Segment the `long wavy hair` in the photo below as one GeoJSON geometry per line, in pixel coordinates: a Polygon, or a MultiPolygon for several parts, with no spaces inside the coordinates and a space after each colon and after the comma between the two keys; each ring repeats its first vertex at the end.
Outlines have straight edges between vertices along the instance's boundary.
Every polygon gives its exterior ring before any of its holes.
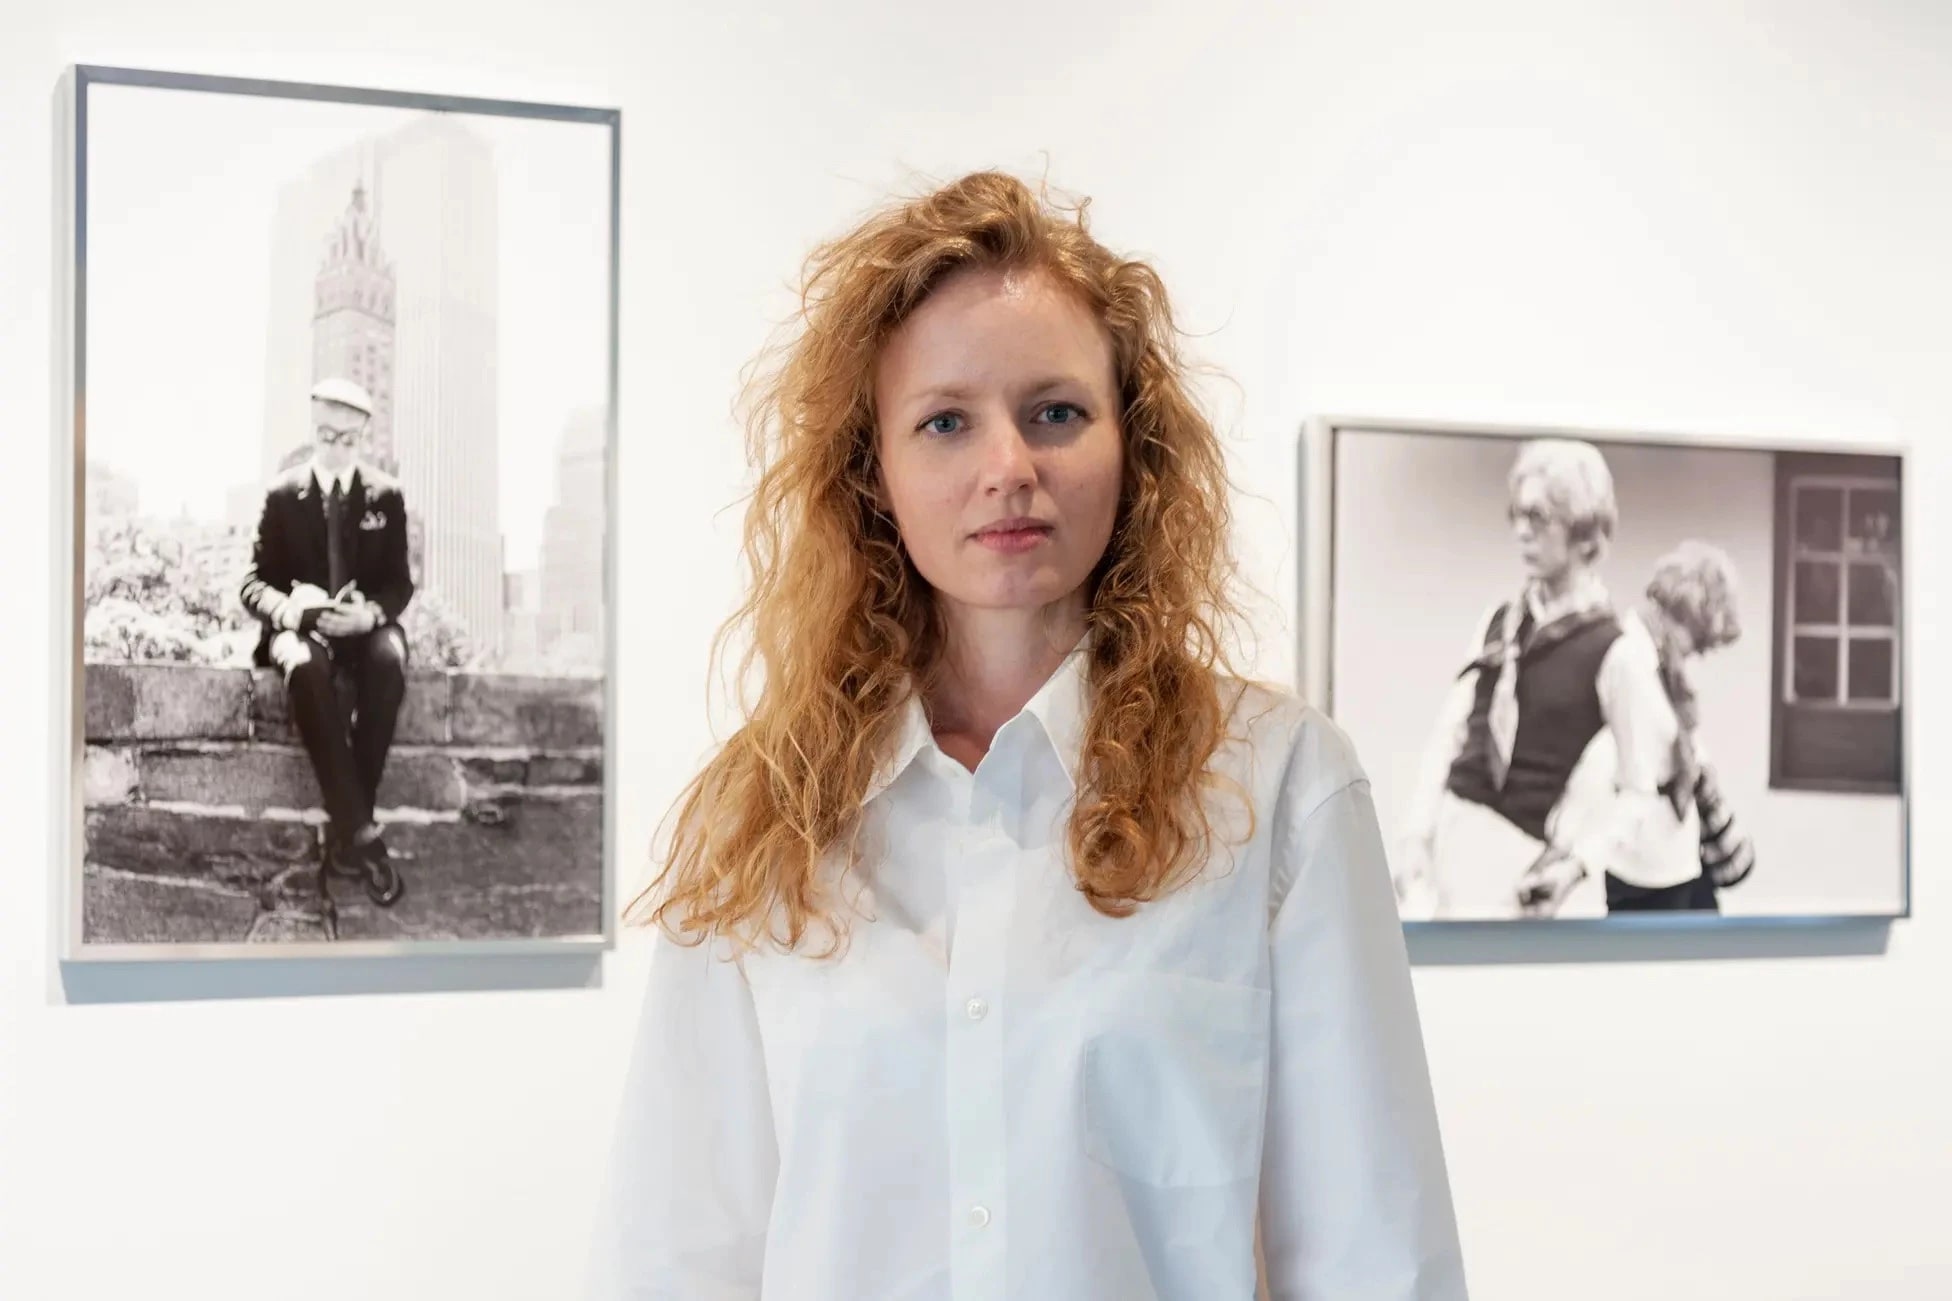
{"type": "Polygon", "coordinates": [[[1010,175],[985,170],[882,210],[807,256],[792,336],[755,359],[743,388],[748,454],[759,473],[743,525],[748,594],[712,640],[715,663],[734,630],[750,633],[739,667],[743,724],[682,791],[663,867],[630,907],[682,940],[720,935],[751,945],[762,934],[795,950],[812,924],[838,920],[821,864],[844,848],[844,871],[859,867],[863,799],[897,737],[910,692],[928,699],[943,665],[945,631],[931,589],[913,565],[879,491],[873,373],[882,345],[949,273],[969,268],[1042,272],[1087,304],[1112,341],[1124,449],[1120,501],[1107,551],[1086,582],[1089,701],[1066,847],[1076,887],[1101,914],[1123,917],[1197,873],[1212,838],[1204,791],[1218,782],[1209,762],[1226,739],[1234,704],[1225,640],[1242,616],[1233,594],[1228,486],[1220,440],[1191,397],[1177,329],[1162,280],[1147,263],[1114,255],[1088,232],[1088,200],[1062,206],[1010,175]],[[754,663],[764,667],[757,703],[744,703],[754,663]]]}

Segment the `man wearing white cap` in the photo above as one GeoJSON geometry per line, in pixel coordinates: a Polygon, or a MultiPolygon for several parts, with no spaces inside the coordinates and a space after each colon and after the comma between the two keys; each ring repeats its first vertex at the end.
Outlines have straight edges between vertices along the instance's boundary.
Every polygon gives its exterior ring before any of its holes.
{"type": "MultiPolygon", "coordinates": [[[[405,887],[374,821],[376,798],[405,688],[407,646],[399,620],[413,594],[403,496],[397,481],[357,461],[354,450],[370,419],[374,403],[363,387],[345,378],[327,378],[310,391],[315,442],[312,458],[281,474],[267,490],[240,599],[263,624],[253,661],[282,671],[294,723],[309,754],[328,817],[326,868],[364,881],[368,895],[382,907],[395,904],[405,887]],[[349,675],[355,690],[355,717],[349,724],[336,696],[335,671],[349,675]]],[[[321,877],[321,899],[329,907],[330,897],[321,877]]]]}

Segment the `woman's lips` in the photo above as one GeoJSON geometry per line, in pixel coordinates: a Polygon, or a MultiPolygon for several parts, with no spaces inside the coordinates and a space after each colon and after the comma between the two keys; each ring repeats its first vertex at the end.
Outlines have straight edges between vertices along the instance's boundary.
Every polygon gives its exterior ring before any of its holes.
{"type": "Polygon", "coordinates": [[[1051,531],[1048,526],[1029,527],[986,531],[975,535],[975,540],[980,544],[995,551],[1008,554],[1020,553],[1034,548],[1046,540],[1051,531]]]}

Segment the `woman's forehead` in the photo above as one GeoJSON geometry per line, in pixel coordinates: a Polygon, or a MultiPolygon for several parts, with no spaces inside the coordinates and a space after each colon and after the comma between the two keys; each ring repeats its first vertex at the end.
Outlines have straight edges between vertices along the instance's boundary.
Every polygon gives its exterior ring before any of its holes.
{"type": "Polygon", "coordinates": [[[1080,372],[1078,377],[1089,381],[1112,362],[1112,345],[1092,313],[1070,295],[1038,282],[1039,272],[1010,269],[945,283],[888,337],[875,361],[876,379],[906,393],[1007,378],[1012,384],[1033,370],[1041,376],[1054,369],[1080,372]]]}

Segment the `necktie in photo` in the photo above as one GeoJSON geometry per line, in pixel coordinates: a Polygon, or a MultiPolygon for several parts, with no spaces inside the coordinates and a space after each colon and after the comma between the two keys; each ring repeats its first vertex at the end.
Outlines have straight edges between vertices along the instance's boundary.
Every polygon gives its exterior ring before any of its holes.
{"type": "Polygon", "coordinates": [[[1518,663],[1529,619],[1523,599],[1509,603],[1504,612],[1501,630],[1501,660],[1489,707],[1487,721],[1493,750],[1489,757],[1490,773],[1494,788],[1502,790],[1507,776],[1519,720],[1516,686],[1518,663]]]}
{"type": "Polygon", "coordinates": [[[345,550],[343,520],[344,510],[344,495],[341,481],[335,478],[327,501],[326,522],[328,561],[328,592],[335,597],[347,581],[348,564],[345,550]]]}

